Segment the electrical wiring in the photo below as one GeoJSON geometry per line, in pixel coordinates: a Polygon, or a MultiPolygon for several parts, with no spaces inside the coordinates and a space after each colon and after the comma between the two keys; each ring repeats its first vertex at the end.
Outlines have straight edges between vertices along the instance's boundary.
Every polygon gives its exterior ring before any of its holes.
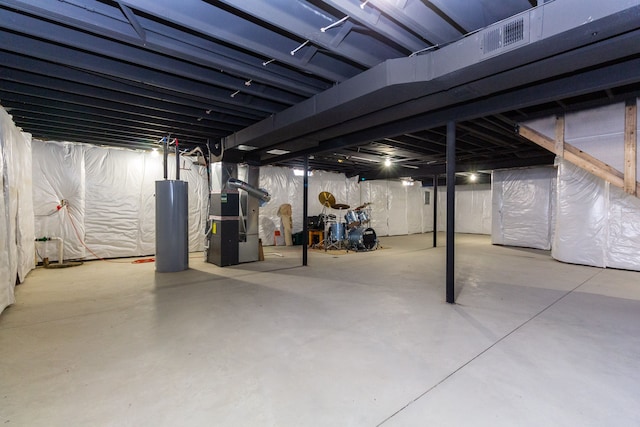
{"type": "Polygon", "coordinates": [[[44,260],[43,258],[40,254],[38,250],[38,247],[36,246],[34,246],[37,257],[42,261],[44,260]]]}
{"type": "Polygon", "coordinates": [[[44,217],[51,216],[57,213],[58,212],[66,205],[67,201],[63,199],[64,200],[61,200],[59,204],[57,204],[56,208],[50,212],[46,214],[42,214],[34,215],[36,217],[44,217]]]}

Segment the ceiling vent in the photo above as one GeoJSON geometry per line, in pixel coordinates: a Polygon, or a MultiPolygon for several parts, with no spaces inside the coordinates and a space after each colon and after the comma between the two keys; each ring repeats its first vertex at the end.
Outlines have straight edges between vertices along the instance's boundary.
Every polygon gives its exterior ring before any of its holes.
{"type": "Polygon", "coordinates": [[[483,57],[495,55],[527,43],[529,39],[529,35],[528,20],[524,19],[529,15],[523,15],[507,22],[492,26],[485,30],[482,38],[483,42],[481,48],[483,57]]]}

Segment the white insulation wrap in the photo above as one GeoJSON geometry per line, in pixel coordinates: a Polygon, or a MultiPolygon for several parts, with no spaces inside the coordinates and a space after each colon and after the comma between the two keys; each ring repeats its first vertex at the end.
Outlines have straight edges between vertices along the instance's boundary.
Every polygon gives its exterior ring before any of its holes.
{"type": "Polygon", "coordinates": [[[34,237],[33,206],[31,194],[31,170],[32,166],[31,153],[31,135],[23,133],[16,127],[10,115],[0,105],[0,188],[2,192],[0,199],[0,312],[7,306],[15,302],[14,287],[16,280],[22,282],[30,270],[35,267],[34,252],[34,237]]]}
{"type": "MultiPolygon", "coordinates": [[[[283,230],[278,211],[282,204],[288,204],[292,205],[293,234],[302,231],[303,227],[303,176],[296,176],[291,168],[265,166],[260,169],[260,188],[266,190],[271,196],[271,200],[259,209],[259,235],[264,245],[272,245],[277,242],[274,236],[276,230],[280,230],[281,236],[283,230]]],[[[318,195],[323,191],[327,191],[334,195],[337,203],[347,204],[353,207],[360,205],[360,198],[357,178],[346,178],[344,174],[321,171],[313,171],[313,175],[309,177],[308,197],[308,216],[318,215],[323,212],[323,206],[318,199],[318,195]]],[[[345,214],[338,210],[325,208],[325,212],[336,215],[345,214]]],[[[283,244],[283,241],[278,241],[277,244],[283,244]]]]}
{"type": "Polygon", "coordinates": [[[492,244],[526,247],[548,250],[551,248],[553,224],[553,211],[555,192],[556,169],[551,167],[503,170],[493,171],[492,176],[492,244]]]}
{"type": "MultiPolygon", "coordinates": [[[[334,194],[337,203],[349,204],[351,209],[369,202],[370,221],[369,227],[375,230],[377,236],[402,235],[429,232],[433,230],[433,189],[422,187],[420,182],[415,182],[411,185],[405,185],[400,181],[375,180],[359,182],[356,178],[346,178],[341,174],[318,171],[314,171],[314,175],[309,178],[309,216],[321,214],[324,208],[317,199],[317,195],[324,190],[334,194]]],[[[277,210],[282,203],[292,203],[293,210],[294,232],[302,230],[302,177],[295,177],[289,168],[263,167],[261,171],[261,186],[272,194],[272,200],[260,210],[260,235],[265,245],[274,245],[274,231],[281,228],[277,210]]],[[[476,184],[456,187],[456,232],[490,234],[491,228],[491,193],[489,185],[476,184]]],[[[439,230],[444,230],[446,210],[445,199],[446,188],[441,188],[439,192],[439,230]]],[[[347,212],[330,209],[325,209],[326,213],[343,216],[347,212]]]]}
{"type": "MultiPolygon", "coordinates": [[[[389,181],[377,180],[373,181],[365,181],[360,183],[360,191],[362,203],[372,203],[369,207],[371,210],[370,227],[374,229],[378,237],[389,235],[389,209],[390,205],[389,192],[389,181]]],[[[398,220],[404,222],[407,220],[401,218],[398,220]]]]}
{"type": "MultiPolygon", "coordinates": [[[[483,234],[491,234],[492,209],[491,202],[491,189],[489,184],[472,184],[470,185],[458,185],[455,189],[455,233],[483,234]]],[[[438,231],[446,231],[446,216],[447,212],[446,199],[446,187],[438,187],[438,231]]]]}
{"type": "MultiPolygon", "coordinates": [[[[567,162],[558,159],[559,167],[557,173],[557,197],[551,199],[551,225],[554,232],[552,239],[552,256],[561,261],[603,267],[612,267],[640,271],[640,200],[636,197],[625,194],[622,190],[567,162]]],[[[624,128],[625,106],[623,102],[602,107],[565,114],[565,141],[620,171],[624,170],[624,128]]],[[[549,117],[525,123],[530,127],[553,139],[555,134],[556,117],[549,117]]],[[[636,160],[640,165],[640,150],[636,160]]],[[[636,181],[640,177],[637,170],[636,181]]]]}
{"type": "MultiPolygon", "coordinates": [[[[619,171],[624,171],[624,137],[625,115],[625,102],[565,114],[565,142],[589,154],[619,171]]],[[[556,116],[551,116],[526,122],[524,124],[550,138],[555,139],[556,116]]],[[[637,110],[637,123],[640,123],[640,98],[636,98],[637,110]]],[[[640,165],[640,150],[637,150],[636,157],[637,165],[640,165]]],[[[640,181],[640,168],[636,168],[636,181],[640,181]]],[[[637,139],[640,144],[640,135],[636,134],[637,139]]]]}
{"type": "MultiPolygon", "coordinates": [[[[352,209],[367,203],[370,222],[368,226],[374,229],[377,236],[402,235],[429,232],[433,230],[433,189],[422,187],[422,183],[417,181],[410,185],[405,185],[400,181],[375,180],[369,181],[360,181],[356,178],[347,178],[342,174],[314,170],[309,180],[309,196],[308,215],[314,216],[324,212],[336,215],[337,219],[344,222],[344,216],[348,210],[337,210],[323,207],[318,200],[318,194],[326,190],[335,196],[336,203],[347,204],[352,209]]],[[[260,169],[260,187],[268,191],[272,197],[271,201],[260,209],[260,236],[264,245],[283,244],[282,239],[278,240],[273,236],[276,230],[282,230],[281,221],[277,214],[279,207],[285,203],[291,204],[293,213],[293,233],[302,231],[302,189],[303,177],[295,176],[292,169],[268,166],[260,169]]],[[[489,185],[476,184],[456,187],[456,231],[465,233],[490,234],[491,228],[491,193],[489,185]]],[[[439,230],[444,230],[446,210],[445,199],[445,189],[441,187],[438,208],[439,230]]]]}
{"type": "Polygon", "coordinates": [[[558,194],[556,228],[552,251],[552,256],[561,261],[603,267],[612,267],[640,271],[640,199],[626,194],[622,190],[565,161],[560,161],[558,173],[558,194]]]}
{"type": "MultiPolygon", "coordinates": [[[[65,142],[51,142],[33,141],[33,196],[36,214],[36,237],[62,237],[65,243],[64,252],[66,259],[87,259],[123,257],[150,255],[155,252],[155,181],[163,179],[162,157],[154,153],[101,147],[65,142]],[[66,203],[61,209],[57,209],[63,199],[66,203]]],[[[189,251],[199,251],[204,249],[204,232],[208,195],[207,173],[205,168],[194,163],[191,157],[181,157],[181,179],[189,182],[189,251]]],[[[57,251],[54,244],[39,244],[39,255],[57,261],[57,251]]],[[[175,175],[175,167],[169,167],[170,179],[175,175]]],[[[175,156],[169,156],[169,165],[174,164],[175,156]]]]}

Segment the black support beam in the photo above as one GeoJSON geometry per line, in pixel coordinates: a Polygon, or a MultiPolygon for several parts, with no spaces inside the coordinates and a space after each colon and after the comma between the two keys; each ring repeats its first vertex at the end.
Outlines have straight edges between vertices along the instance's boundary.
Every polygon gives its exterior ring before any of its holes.
{"type": "Polygon", "coordinates": [[[449,121],[447,124],[447,169],[446,173],[447,193],[447,208],[446,231],[446,302],[451,304],[455,303],[455,233],[455,176],[456,160],[455,155],[456,129],[455,122],[449,121]]]}

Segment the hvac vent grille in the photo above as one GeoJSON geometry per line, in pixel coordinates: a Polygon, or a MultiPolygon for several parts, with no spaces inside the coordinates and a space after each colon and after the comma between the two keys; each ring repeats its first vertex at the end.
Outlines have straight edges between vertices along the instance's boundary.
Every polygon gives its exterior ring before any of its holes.
{"type": "Polygon", "coordinates": [[[505,47],[523,40],[524,38],[524,21],[521,17],[520,19],[511,22],[504,25],[504,29],[503,36],[504,34],[503,43],[505,47]]]}
{"type": "Polygon", "coordinates": [[[500,27],[485,32],[483,42],[483,54],[487,55],[506,47],[522,42],[525,38],[525,22],[523,17],[522,17],[507,23],[500,27]]]}
{"type": "Polygon", "coordinates": [[[486,33],[484,43],[486,53],[494,51],[498,49],[502,46],[502,37],[501,30],[502,29],[498,28],[493,30],[486,33]]]}

